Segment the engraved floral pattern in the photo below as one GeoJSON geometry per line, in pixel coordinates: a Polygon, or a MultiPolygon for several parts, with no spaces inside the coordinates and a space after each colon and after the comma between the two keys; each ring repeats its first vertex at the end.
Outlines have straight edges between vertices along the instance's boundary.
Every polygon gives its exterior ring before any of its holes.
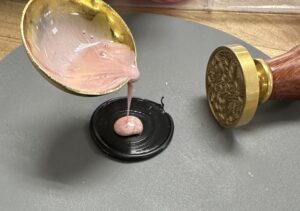
{"type": "Polygon", "coordinates": [[[215,52],[212,56],[208,64],[206,80],[207,94],[210,106],[213,113],[215,117],[219,123],[225,126],[234,126],[239,120],[243,112],[245,101],[245,88],[243,74],[240,66],[238,61],[235,56],[229,49],[221,49],[215,52]]]}

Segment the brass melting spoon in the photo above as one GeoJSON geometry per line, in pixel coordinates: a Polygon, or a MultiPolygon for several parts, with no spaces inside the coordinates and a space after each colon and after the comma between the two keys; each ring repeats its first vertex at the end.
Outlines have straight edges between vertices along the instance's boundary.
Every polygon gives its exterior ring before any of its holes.
{"type": "Polygon", "coordinates": [[[224,127],[229,128],[237,127],[247,124],[253,117],[259,104],[265,102],[269,99],[278,100],[300,100],[300,45],[294,48],[282,55],[269,59],[265,61],[261,59],[253,59],[245,47],[238,45],[228,45],[216,49],[211,55],[207,66],[206,79],[206,89],[209,105],[213,115],[219,124],[224,127]]]}
{"type": "MultiPolygon", "coordinates": [[[[48,80],[58,87],[69,93],[87,95],[103,95],[118,90],[129,81],[122,81],[113,88],[109,90],[88,92],[84,90],[75,89],[57,80],[48,73],[40,58],[37,54],[40,46],[39,41],[44,32],[43,29],[39,29],[44,18],[51,13],[59,13],[62,11],[67,13],[79,15],[87,21],[92,22],[96,21],[96,25],[107,38],[115,42],[127,45],[134,53],[136,58],[136,49],[133,37],[130,30],[126,24],[116,11],[111,8],[108,4],[100,0],[30,0],[24,8],[21,24],[21,30],[23,42],[27,52],[31,60],[35,66],[42,74],[48,80]]],[[[67,35],[71,38],[72,36],[71,32],[67,35]]],[[[54,27],[53,32],[54,34],[56,32],[54,27]]],[[[66,46],[60,46],[60,48],[64,48],[66,46]]]]}

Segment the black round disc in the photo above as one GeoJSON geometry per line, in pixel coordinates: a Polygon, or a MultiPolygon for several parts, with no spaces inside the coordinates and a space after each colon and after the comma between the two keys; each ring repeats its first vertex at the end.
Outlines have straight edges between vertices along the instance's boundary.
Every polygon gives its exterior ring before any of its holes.
{"type": "Polygon", "coordinates": [[[171,116],[165,112],[163,106],[152,101],[133,97],[130,110],[130,115],[138,117],[142,121],[144,128],[142,134],[134,136],[124,137],[117,135],[114,131],[114,123],[120,118],[127,115],[127,98],[115,98],[117,99],[112,99],[100,105],[93,114],[90,124],[90,131],[93,139],[102,151],[109,156],[122,161],[141,161],[152,157],[163,151],[168,145],[172,139],[174,128],[174,124],[171,116]]]}

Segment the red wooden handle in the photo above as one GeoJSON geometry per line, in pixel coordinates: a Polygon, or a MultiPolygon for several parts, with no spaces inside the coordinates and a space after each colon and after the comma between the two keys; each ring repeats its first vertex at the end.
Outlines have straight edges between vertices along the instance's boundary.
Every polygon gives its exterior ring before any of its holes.
{"type": "Polygon", "coordinates": [[[268,60],[266,62],[270,67],[272,71],[273,77],[273,90],[270,99],[295,100],[300,100],[300,44],[286,53],[268,60]]]}

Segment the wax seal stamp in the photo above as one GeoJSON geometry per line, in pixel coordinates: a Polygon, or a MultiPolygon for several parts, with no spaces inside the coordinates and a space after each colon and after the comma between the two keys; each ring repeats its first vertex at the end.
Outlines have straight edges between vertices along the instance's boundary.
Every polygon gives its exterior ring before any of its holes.
{"type": "Polygon", "coordinates": [[[261,59],[253,59],[245,47],[238,45],[228,45],[216,49],[211,55],[207,66],[206,79],[206,89],[209,105],[213,115],[219,124],[224,127],[228,128],[241,126],[247,124],[253,117],[259,104],[265,102],[269,99],[300,99],[300,70],[299,66],[300,50],[299,46],[282,55],[265,61],[261,59]]]}

